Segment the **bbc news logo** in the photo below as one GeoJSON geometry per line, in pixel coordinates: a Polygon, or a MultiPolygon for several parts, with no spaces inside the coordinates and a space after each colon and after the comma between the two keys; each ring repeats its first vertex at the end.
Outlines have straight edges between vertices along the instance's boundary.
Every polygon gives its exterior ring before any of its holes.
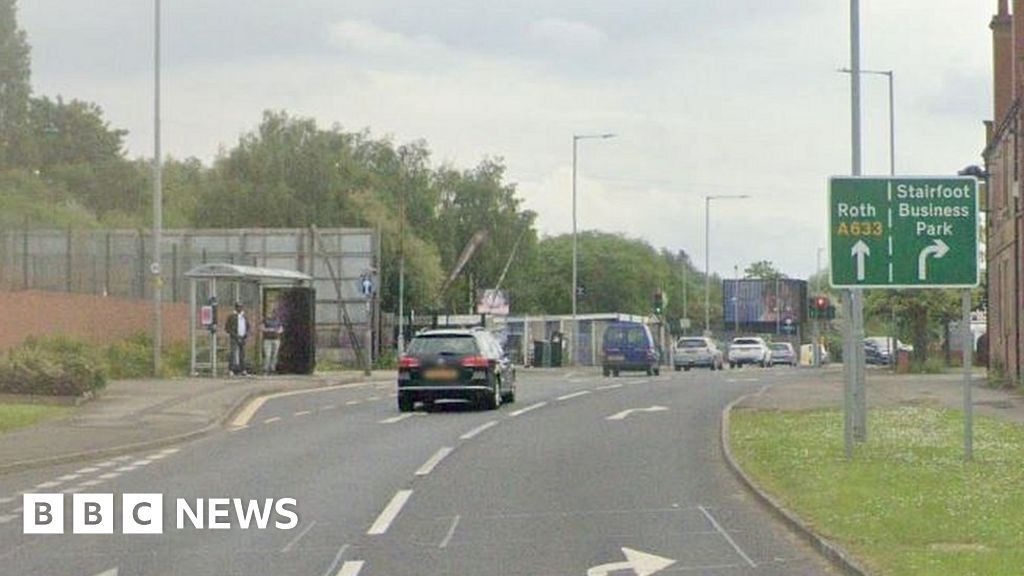
{"type": "MultiPolygon", "coordinates": [[[[177,498],[174,502],[175,530],[191,529],[204,530],[254,529],[265,530],[271,527],[281,530],[292,530],[298,525],[297,502],[291,498],[257,500],[234,498],[201,498],[193,499],[177,498]]],[[[104,493],[87,494],[77,493],[71,495],[70,517],[72,534],[114,534],[117,515],[114,494],[104,493]]],[[[164,534],[164,495],[157,493],[125,494],[120,497],[120,534],[164,534]]],[[[60,493],[38,494],[23,494],[23,534],[65,534],[65,495],[60,493]]]]}

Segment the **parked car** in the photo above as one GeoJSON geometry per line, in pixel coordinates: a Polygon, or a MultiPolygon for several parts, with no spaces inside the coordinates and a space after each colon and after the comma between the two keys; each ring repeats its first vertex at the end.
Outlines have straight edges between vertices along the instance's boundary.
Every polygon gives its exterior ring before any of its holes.
{"type": "Polygon", "coordinates": [[[504,402],[514,402],[516,393],[515,369],[494,335],[482,329],[439,329],[425,331],[416,335],[409,344],[408,352],[400,358],[398,372],[398,409],[403,412],[412,411],[416,402],[421,402],[429,408],[436,400],[451,399],[468,401],[489,409],[496,409],[504,402]]]}
{"type": "Polygon", "coordinates": [[[865,363],[869,365],[889,365],[892,359],[889,349],[888,344],[883,344],[874,339],[865,339],[863,343],[865,363]]]}
{"type": "Polygon", "coordinates": [[[755,364],[764,367],[770,367],[772,362],[771,355],[771,350],[763,339],[759,337],[735,337],[730,345],[728,352],[728,362],[731,368],[739,367],[745,364],[755,364]]]}
{"type": "Polygon", "coordinates": [[[645,371],[648,376],[660,374],[660,351],[648,326],[640,323],[626,322],[611,323],[606,329],[602,339],[601,355],[603,376],[611,375],[618,376],[621,371],[645,371]]]}
{"type": "Polygon", "coordinates": [[[771,364],[785,364],[791,366],[796,366],[798,362],[797,356],[792,344],[785,342],[774,342],[769,345],[771,353],[771,364]]]}
{"type": "Polygon", "coordinates": [[[694,367],[706,367],[713,371],[722,369],[724,361],[722,352],[713,339],[702,337],[682,337],[676,343],[673,350],[673,362],[675,371],[684,370],[688,371],[694,367]]]}

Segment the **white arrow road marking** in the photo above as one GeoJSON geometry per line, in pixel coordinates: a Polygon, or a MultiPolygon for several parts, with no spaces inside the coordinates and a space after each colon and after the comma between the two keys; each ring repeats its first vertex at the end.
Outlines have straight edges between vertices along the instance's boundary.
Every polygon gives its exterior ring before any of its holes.
{"type": "Polygon", "coordinates": [[[676,560],[670,559],[624,547],[621,549],[626,558],[625,562],[611,563],[590,568],[587,572],[587,576],[607,576],[613,572],[631,569],[636,576],[651,576],[676,563],[676,560]]]}
{"type": "Polygon", "coordinates": [[[116,566],[115,568],[110,569],[100,573],[95,576],[118,576],[119,570],[116,566]]]}
{"type": "Polygon", "coordinates": [[[943,257],[949,252],[949,247],[942,239],[934,239],[932,245],[928,246],[921,251],[919,255],[919,260],[918,279],[923,281],[927,279],[927,260],[929,255],[939,258],[943,257]]]}
{"type": "Polygon", "coordinates": [[[866,275],[865,264],[866,257],[870,255],[871,251],[867,244],[862,240],[860,240],[851,248],[851,254],[856,260],[856,276],[858,281],[863,281],[866,275]]]}
{"type": "Polygon", "coordinates": [[[647,412],[649,413],[666,411],[670,410],[667,407],[656,405],[648,408],[632,409],[628,409],[608,417],[607,420],[623,420],[633,413],[647,412]]]}
{"type": "Polygon", "coordinates": [[[346,561],[341,567],[336,576],[358,576],[365,563],[364,561],[346,561]]]}

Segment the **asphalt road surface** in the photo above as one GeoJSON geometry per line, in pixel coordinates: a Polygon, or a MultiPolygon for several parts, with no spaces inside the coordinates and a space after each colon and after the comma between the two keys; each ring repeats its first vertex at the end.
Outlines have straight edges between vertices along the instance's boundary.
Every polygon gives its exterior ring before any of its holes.
{"type": "Polygon", "coordinates": [[[9,575],[84,576],[175,575],[199,576],[254,575],[349,576],[457,575],[602,576],[694,574],[816,575],[833,573],[823,560],[777,522],[751,498],[727,470],[718,447],[719,412],[730,400],[767,384],[785,386],[788,381],[813,377],[813,371],[780,368],[664,373],[658,377],[631,375],[607,379],[592,371],[519,371],[518,401],[497,411],[477,411],[462,405],[440,405],[431,412],[398,413],[393,383],[359,385],[268,399],[243,425],[189,444],[112,459],[54,467],[0,477],[0,574],[9,575]],[[267,499],[294,498],[298,522],[289,530],[274,527],[290,518],[271,512],[266,528],[243,528],[231,505],[224,505],[227,529],[210,529],[208,514],[200,530],[186,515],[182,529],[177,528],[177,499],[185,499],[194,512],[197,499],[236,498],[265,506],[267,499]],[[64,493],[64,535],[23,534],[21,493],[64,493]],[[71,534],[73,494],[113,493],[113,534],[71,534]],[[162,534],[123,534],[122,494],[163,494],[162,534]]]}

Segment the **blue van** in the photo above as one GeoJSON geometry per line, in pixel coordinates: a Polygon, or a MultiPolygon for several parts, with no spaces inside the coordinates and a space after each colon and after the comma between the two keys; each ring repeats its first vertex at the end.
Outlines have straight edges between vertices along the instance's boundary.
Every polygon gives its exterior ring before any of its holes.
{"type": "Polygon", "coordinates": [[[660,374],[660,351],[648,326],[640,323],[626,322],[617,322],[609,325],[603,334],[601,353],[603,375],[606,377],[610,375],[618,376],[621,371],[645,371],[648,376],[660,374]]]}

